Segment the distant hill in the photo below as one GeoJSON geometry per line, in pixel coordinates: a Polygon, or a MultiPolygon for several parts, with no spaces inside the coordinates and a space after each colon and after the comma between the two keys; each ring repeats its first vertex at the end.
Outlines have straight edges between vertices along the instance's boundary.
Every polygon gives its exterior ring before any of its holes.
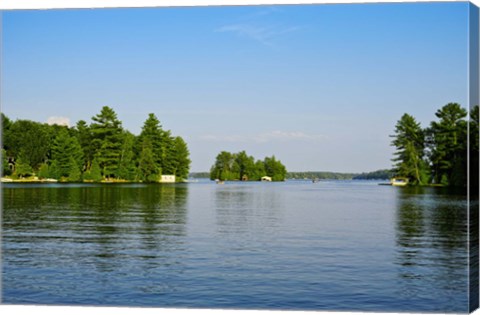
{"type": "Polygon", "coordinates": [[[366,173],[362,173],[353,177],[353,179],[372,180],[386,180],[391,178],[395,175],[394,174],[392,170],[379,170],[375,171],[366,173]]]}
{"type": "MultiPolygon", "coordinates": [[[[297,179],[295,180],[305,179],[312,180],[316,179],[323,180],[321,179],[340,180],[387,180],[394,176],[392,170],[376,170],[376,171],[360,173],[340,173],[336,172],[316,171],[294,172],[288,172],[285,179],[297,179]]],[[[209,178],[211,173],[207,172],[193,172],[189,174],[189,178],[209,178]]]]}

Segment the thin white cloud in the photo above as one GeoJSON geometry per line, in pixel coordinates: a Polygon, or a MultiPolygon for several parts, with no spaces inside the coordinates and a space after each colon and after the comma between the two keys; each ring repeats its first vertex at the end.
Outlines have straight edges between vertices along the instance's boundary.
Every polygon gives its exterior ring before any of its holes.
{"type": "Polygon", "coordinates": [[[247,38],[258,42],[264,45],[272,46],[273,42],[273,39],[281,35],[299,30],[301,28],[297,26],[288,27],[272,26],[274,25],[266,26],[262,26],[249,23],[245,23],[243,24],[236,24],[226,25],[219,28],[214,31],[219,32],[227,32],[235,34],[240,37],[247,38]]]}
{"type": "Polygon", "coordinates": [[[326,135],[316,134],[308,134],[303,132],[297,131],[284,131],[277,130],[253,135],[213,135],[211,134],[207,135],[203,135],[199,137],[201,140],[213,142],[229,142],[234,143],[243,142],[264,143],[271,142],[294,141],[299,141],[318,142],[327,139],[326,135]]]}
{"type": "Polygon", "coordinates": [[[70,119],[66,117],[64,117],[52,116],[47,119],[47,124],[50,125],[57,125],[70,127],[70,119]]]}
{"type": "Polygon", "coordinates": [[[269,40],[271,36],[271,31],[268,30],[268,28],[262,27],[246,24],[234,24],[230,25],[223,26],[217,29],[216,28],[216,32],[230,32],[235,34],[241,37],[248,38],[261,43],[265,45],[270,45],[269,40]]]}

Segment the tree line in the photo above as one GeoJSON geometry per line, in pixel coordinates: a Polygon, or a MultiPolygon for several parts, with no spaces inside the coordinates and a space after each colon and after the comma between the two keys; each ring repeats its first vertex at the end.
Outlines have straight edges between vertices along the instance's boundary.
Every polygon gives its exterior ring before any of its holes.
{"type": "Polygon", "coordinates": [[[256,181],[261,180],[262,176],[267,176],[271,177],[273,181],[284,181],[287,173],[286,167],[278,160],[274,156],[270,157],[265,157],[264,160],[257,160],[256,162],[254,156],[248,156],[246,152],[242,151],[237,153],[231,153],[226,151],[222,151],[217,155],[215,163],[211,168],[210,173],[210,179],[213,180],[243,180],[256,181]]]}
{"type": "Polygon", "coordinates": [[[2,113],[2,130],[3,140],[1,153],[3,162],[2,176],[8,175],[14,178],[21,178],[35,175],[41,178],[49,178],[64,181],[87,181],[118,180],[152,182],[156,182],[160,180],[162,174],[175,175],[178,180],[187,178],[190,166],[189,151],[186,143],[181,137],[172,135],[170,130],[163,130],[159,120],[154,114],[149,114],[142,128],[141,134],[137,136],[122,127],[122,123],[113,109],[105,105],[99,114],[93,116],[90,124],[83,120],[78,121],[74,127],[47,124],[26,120],[20,120],[12,121],[2,113]]]}
{"type": "Polygon", "coordinates": [[[396,124],[392,144],[396,149],[393,160],[395,175],[407,178],[412,185],[424,185],[435,184],[445,186],[455,186],[459,187],[467,185],[468,171],[468,160],[470,160],[470,178],[472,183],[478,186],[479,158],[479,105],[473,107],[467,120],[468,111],[456,103],[448,103],[435,113],[437,120],[431,122],[427,128],[422,128],[413,116],[405,113],[396,124]]]}

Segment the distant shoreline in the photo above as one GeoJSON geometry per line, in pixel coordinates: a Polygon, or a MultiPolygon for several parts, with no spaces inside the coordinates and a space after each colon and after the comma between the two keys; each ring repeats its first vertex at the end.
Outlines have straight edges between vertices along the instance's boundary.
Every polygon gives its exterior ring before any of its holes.
{"type": "MultiPolygon", "coordinates": [[[[384,169],[370,172],[354,173],[329,172],[327,171],[315,171],[293,172],[287,172],[286,179],[307,180],[323,180],[327,179],[348,180],[360,179],[389,180],[393,177],[393,171],[384,169]]],[[[189,177],[197,179],[204,178],[210,178],[210,172],[190,172],[189,177]]]]}

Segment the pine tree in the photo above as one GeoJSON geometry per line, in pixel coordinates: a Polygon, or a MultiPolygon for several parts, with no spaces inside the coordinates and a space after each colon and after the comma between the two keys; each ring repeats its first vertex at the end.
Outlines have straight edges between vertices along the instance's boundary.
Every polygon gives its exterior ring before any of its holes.
{"type": "Polygon", "coordinates": [[[178,180],[188,178],[189,170],[190,165],[191,161],[189,158],[189,151],[186,142],[180,137],[174,137],[174,156],[171,158],[174,162],[174,170],[175,168],[174,174],[178,180]]]}
{"type": "Polygon", "coordinates": [[[426,184],[428,180],[428,170],[427,165],[424,159],[424,132],[415,118],[405,113],[396,124],[394,139],[391,144],[396,147],[395,158],[393,158],[396,175],[408,178],[411,183],[416,184],[426,184]]]}
{"type": "Polygon", "coordinates": [[[141,179],[146,182],[159,182],[161,174],[161,170],[158,166],[155,160],[152,145],[148,139],[143,139],[142,150],[140,154],[139,161],[138,171],[141,179]]]}
{"type": "Polygon", "coordinates": [[[39,169],[38,173],[38,177],[41,179],[43,179],[50,178],[49,169],[49,167],[47,163],[42,163],[39,169]]]}
{"type": "Polygon", "coordinates": [[[84,120],[81,120],[77,122],[75,129],[76,129],[76,136],[79,143],[83,151],[84,161],[84,165],[89,168],[93,159],[92,135],[90,131],[90,128],[84,120]]]}
{"type": "Polygon", "coordinates": [[[76,168],[77,167],[80,172],[83,165],[83,151],[76,137],[70,136],[66,129],[61,129],[57,135],[54,141],[52,151],[52,160],[57,162],[56,166],[58,172],[57,177],[68,177],[73,167],[73,160],[76,168]]]}
{"type": "Polygon", "coordinates": [[[91,118],[95,122],[90,125],[90,129],[92,136],[92,141],[93,155],[99,163],[105,177],[115,177],[118,170],[122,148],[123,138],[121,122],[117,118],[116,113],[109,106],[104,106],[99,114],[91,118]]]}
{"type": "Polygon", "coordinates": [[[138,145],[139,147],[138,152],[141,152],[146,140],[151,147],[154,160],[158,167],[162,166],[163,159],[165,156],[165,145],[163,142],[163,131],[160,122],[156,116],[152,113],[150,113],[142,128],[142,130],[138,138],[138,145]]]}
{"type": "Polygon", "coordinates": [[[21,178],[30,176],[34,174],[33,170],[29,163],[28,163],[26,157],[25,159],[26,154],[22,153],[21,153],[15,162],[15,170],[13,175],[21,178]]]}
{"type": "Polygon", "coordinates": [[[82,174],[76,160],[75,160],[73,156],[71,156],[69,166],[70,164],[70,169],[68,175],[68,181],[74,182],[78,182],[81,181],[82,177],[82,174]]]}
{"type": "Polygon", "coordinates": [[[137,172],[135,164],[134,153],[133,148],[134,146],[135,136],[127,131],[124,136],[124,140],[121,153],[118,172],[118,177],[122,179],[129,180],[136,180],[136,172],[137,172]]]}
{"type": "Polygon", "coordinates": [[[456,103],[449,103],[437,111],[435,115],[439,118],[439,122],[432,122],[428,132],[428,146],[430,150],[430,159],[432,163],[435,181],[455,186],[461,186],[466,184],[467,172],[467,123],[465,119],[467,112],[456,103]]]}

